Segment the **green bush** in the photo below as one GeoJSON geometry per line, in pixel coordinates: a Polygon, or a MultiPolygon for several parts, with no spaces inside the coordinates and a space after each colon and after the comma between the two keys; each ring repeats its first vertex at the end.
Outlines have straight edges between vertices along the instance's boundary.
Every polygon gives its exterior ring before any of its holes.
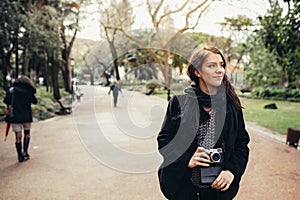
{"type": "Polygon", "coordinates": [[[287,98],[288,101],[293,102],[300,102],[300,98],[287,98]]]}
{"type": "Polygon", "coordinates": [[[0,115],[1,115],[0,119],[3,120],[6,108],[6,106],[3,102],[6,92],[4,90],[0,90],[0,115]]]}
{"type": "Polygon", "coordinates": [[[163,86],[162,85],[158,80],[151,80],[146,83],[146,88],[151,90],[155,90],[156,88],[160,88],[159,89],[163,86]]]}
{"type": "Polygon", "coordinates": [[[252,97],[257,98],[262,98],[276,100],[289,100],[299,102],[300,100],[300,89],[281,88],[266,88],[259,87],[251,89],[251,93],[252,97]]]}
{"type": "Polygon", "coordinates": [[[300,89],[294,89],[296,90],[292,90],[291,93],[291,97],[296,98],[300,98],[300,89]]]}
{"type": "Polygon", "coordinates": [[[261,89],[260,96],[263,97],[271,97],[272,96],[272,92],[271,89],[267,88],[262,90],[261,89]]]}
{"type": "Polygon", "coordinates": [[[260,92],[261,88],[260,88],[256,87],[258,88],[253,88],[251,91],[251,95],[254,97],[259,97],[260,96],[260,92]]]}

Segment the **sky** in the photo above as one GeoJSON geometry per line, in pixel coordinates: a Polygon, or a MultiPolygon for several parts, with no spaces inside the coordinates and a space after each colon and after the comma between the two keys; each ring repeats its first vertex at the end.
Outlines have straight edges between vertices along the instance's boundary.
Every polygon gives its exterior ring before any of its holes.
{"type": "MultiPolygon", "coordinates": [[[[265,0],[227,0],[215,1],[212,5],[200,19],[199,24],[195,30],[196,31],[202,32],[217,36],[222,36],[221,27],[218,23],[223,22],[225,17],[235,17],[240,14],[246,15],[248,17],[254,20],[256,19],[258,15],[263,15],[267,12],[268,6],[268,2],[265,0]]],[[[100,34],[99,23],[97,19],[99,19],[99,15],[97,12],[97,6],[91,5],[87,8],[89,13],[95,13],[90,15],[87,19],[82,21],[81,25],[82,29],[77,35],[77,37],[95,40],[100,40],[100,34]]],[[[144,28],[149,28],[148,25],[151,24],[150,17],[146,10],[146,6],[139,4],[139,7],[134,6],[133,11],[136,18],[136,22],[133,27],[133,29],[144,28]]],[[[174,22],[175,27],[181,27],[184,21],[183,17],[175,17],[174,22]]],[[[168,0],[173,1],[182,2],[182,0],[168,0]]],[[[132,5],[136,5],[133,1],[132,5]]]]}

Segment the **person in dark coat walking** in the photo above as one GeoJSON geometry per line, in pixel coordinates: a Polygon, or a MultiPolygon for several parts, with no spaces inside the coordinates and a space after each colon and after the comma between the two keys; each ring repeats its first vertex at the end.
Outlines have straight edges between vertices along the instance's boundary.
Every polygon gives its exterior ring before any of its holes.
{"type": "Polygon", "coordinates": [[[11,105],[13,107],[14,117],[12,121],[12,128],[15,133],[16,139],[15,144],[18,155],[18,162],[22,162],[29,159],[30,157],[28,153],[28,149],[30,140],[30,131],[32,119],[32,113],[31,104],[37,104],[37,100],[35,96],[36,90],[33,83],[31,79],[24,75],[22,75],[17,79],[16,79],[12,86],[8,91],[4,99],[5,104],[9,105],[13,102],[13,105],[11,105]],[[22,150],[22,130],[24,130],[23,151],[22,150]],[[13,101],[12,100],[13,97],[13,101]]]}
{"type": "Polygon", "coordinates": [[[222,53],[217,49],[213,47],[211,48],[203,48],[195,50],[190,59],[188,66],[188,75],[194,83],[185,90],[185,94],[177,95],[173,96],[169,102],[164,121],[157,138],[159,151],[163,158],[163,162],[158,170],[158,174],[161,190],[165,197],[172,200],[232,200],[236,195],[239,188],[239,183],[248,163],[249,150],[248,145],[250,139],[245,127],[241,105],[233,87],[230,83],[226,75],[226,62],[222,53]]]}
{"type": "Polygon", "coordinates": [[[113,99],[114,107],[118,106],[117,105],[117,103],[119,92],[121,92],[122,94],[121,88],[117,81],[114,81],[114,85],[111,86],[109,91],[108,93],[109,95],[112,90],[113,95],[113,99]]]}

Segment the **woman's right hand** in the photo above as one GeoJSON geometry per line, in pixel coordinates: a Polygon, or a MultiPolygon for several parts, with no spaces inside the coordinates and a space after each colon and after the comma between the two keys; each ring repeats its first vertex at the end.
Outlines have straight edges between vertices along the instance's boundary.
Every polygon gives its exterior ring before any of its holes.
{"type": "Polygon", "coordinates": [[[195,152],[193,156],[191,158],[188,165],[189,168],[193,168],[197,166],[209,167],[209,165],[210,161],[211,163],[210,158],[206,153],[206,149],[202,147],[198,147],[195,152]]]}

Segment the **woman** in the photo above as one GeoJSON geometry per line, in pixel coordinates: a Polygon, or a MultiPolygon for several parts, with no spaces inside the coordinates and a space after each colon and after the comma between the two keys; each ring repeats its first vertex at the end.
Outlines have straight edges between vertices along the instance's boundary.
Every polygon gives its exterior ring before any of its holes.
{"type": "Polygon", "coordinates": [[[175,95],[169,102],[164,122],[157,138],[158,142],[159,150],[163,157],[163,162],[158,172],[161,189],[163,193],[168,199],[177,200],[191,200],[195,199],[208,200],[225,200],[233,199],[237,194],[239,187],[239,183],[244,172],[248,161],[249,151],[248,144],[250,139],[245,127],[241,104],[235,92],[226,75],[226,62],[224,57],[218,49],[214,48],[206,48],[202,49],[196,49],[192,55],[188,67],[188,75],[194,83],[189,87],[185,89],[185,94],[181,95],[175,95]],[[214,160],[209,151],[217,152],[219,160],[214,160]]]}
{"type": "Polygon", "coordinates": [[[37,104],[37,100],[35,96],[36,90],[32,81],[26,76],[23,75],[16,79],[12,87],[8,91],[4,100],[4,103],[13,107],[14,115],[12,122],[12,128],[15,133],[16,139],[15,144],[18,155],[18,162],[22,162],[29,159],[30,157],[28,153],[28,149],[30,140],[30,131],[32,119],[32,115],[31,104],[37,104]],[[22,150],[22,130],[24,130],[23,149],[23,153],[22,150]]]}

